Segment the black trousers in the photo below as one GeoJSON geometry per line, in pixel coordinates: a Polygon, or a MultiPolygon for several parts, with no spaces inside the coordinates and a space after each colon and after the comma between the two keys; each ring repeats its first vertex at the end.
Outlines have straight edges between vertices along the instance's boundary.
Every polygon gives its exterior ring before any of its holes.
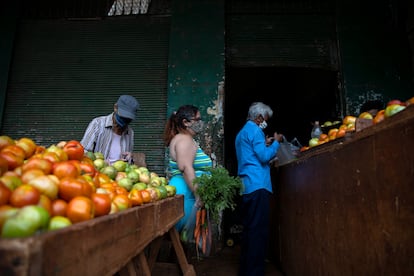
{"type": "Polygon", "coordinates": [[[269,228],[270,199],[271,193],[263,188],[252,193],[242,196],[241,211],[243,218],[243,229],[241,245],[241,253],[239,271],[239,276],[263,276],[265,273],[265,260],[268,246],[269,228]]]}

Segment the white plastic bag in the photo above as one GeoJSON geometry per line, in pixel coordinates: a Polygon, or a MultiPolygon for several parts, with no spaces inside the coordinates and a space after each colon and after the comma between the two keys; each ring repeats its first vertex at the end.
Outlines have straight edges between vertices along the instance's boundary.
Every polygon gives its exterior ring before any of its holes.
{"type": "Polygon", "coordinates": [[[279,148],[277,152],[277,158],[279,167],[280,166],[287,164],[297,159],[298,156],[300,151],[301,145],[297,139],[298,138],[293,138],[292,142],[288,142],[284,135],[283,139],[280,143],[279,141],[279,148]]]}

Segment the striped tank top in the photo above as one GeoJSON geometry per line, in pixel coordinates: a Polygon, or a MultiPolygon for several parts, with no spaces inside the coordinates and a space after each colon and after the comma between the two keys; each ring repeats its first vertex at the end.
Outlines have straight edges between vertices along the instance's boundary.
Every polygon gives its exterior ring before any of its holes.
{"type": "MultiPolygon", "coordinates": [[[[198,147],[196,152],[195,159],[193,163],[193,167],[195,171],[195,175],[198,176],[205,172],[212,167],[212,161],[210,157],[206,154],[204,152],[200,147],[198,147]]],[[[182,175],[182,173],[178,168],[178,167],[177,163],[170,158],[169,161],[169,172],[171,177],[179,175],[182,175]]]]}

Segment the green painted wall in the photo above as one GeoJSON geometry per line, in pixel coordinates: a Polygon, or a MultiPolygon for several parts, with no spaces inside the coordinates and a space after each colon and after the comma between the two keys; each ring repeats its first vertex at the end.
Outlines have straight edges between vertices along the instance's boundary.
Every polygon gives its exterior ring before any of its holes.
{"type": "Polygon", "coordinates": [[[0,44],[0,130],[2,125],[6,99],[6,92],[10,66],[12,55],[14,39],[16,28],[18,10],[20,1],[16,0],[17,1],[11,1],[6,5],[2,5],[2,8],[0,10],[0,37],[1,35],[0,44]]]}
{"type": "Polygon", "coordinates": [[[338,0],[337,15],[338,38],[341,56],[343,83],[345,95],[345,113],[357,115],[362,104],[367,100],[380,99],[385,103],[392,99],[406,100],[413,95],[413,83],[411,71],[409,47],[407,36],[402,26],[398,26],[397,21],[402,14],[396,13],[389,1],[381,0],[377,1],[373,0],[364,1],[352,0],[338,0]]]}
{"type": "Polygon", "coordinates": [[[206,124],[206,130],[204,136],[199,138],[202,148],[217,157],[217,162],[221,164],[222,152],[222,113],[224,70],[224,11],[224,0],[172,0],[172,10],[168,73],[168,98],[167,117],[182,104],[193,104],[200,109],[201,115],[206,124]]]}

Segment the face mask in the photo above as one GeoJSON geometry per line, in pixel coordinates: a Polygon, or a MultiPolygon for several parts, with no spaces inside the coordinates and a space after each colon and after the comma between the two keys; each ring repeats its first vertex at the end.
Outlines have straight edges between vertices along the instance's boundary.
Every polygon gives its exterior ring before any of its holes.
{"type": "Polygon", "coordinates": [[[189,128],[193,130],[195,133],[199,133],[203,130],[204,126],[204,122],[200,120],[201,121],[197,121],[192,124],[189,128]]]}
{"type": "Polygon", "coordinates": [[[116,113],[115,115],[115,119],[117,124],[120,128],[124,128],[129,124],[131,120],[126,118],[121,117],[116,113]]]}
{"type": "Polygon", "coordinates": [[[265,129],[267,126],[267,122],[266,121],[262,121],[259,125],[259,126],[261,129],[265,129]]]}

